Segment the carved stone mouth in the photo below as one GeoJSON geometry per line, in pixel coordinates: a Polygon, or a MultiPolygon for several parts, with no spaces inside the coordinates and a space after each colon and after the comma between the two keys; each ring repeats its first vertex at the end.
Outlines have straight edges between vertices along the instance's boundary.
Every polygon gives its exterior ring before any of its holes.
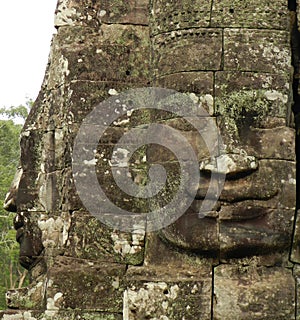
{"type": "Polygon", "coordinates": [[[24,228],[20,227],[22,228],[18,228],[16,234],[16,240],[19,244],[21,243],[24,236],[24,228]]]}
{"type": "Polygon", "coordinates": [[[36,263],[39,259],[38,258],[43,250],[43,244],[42,246],[40,235],[37,229],[28,216],[28,212],[20,212],[15,216],[14,221],[14,226],[16,230],[16,240],[20,245],[19,261],[22,266],[27,269],[31,269],[36,263]]]}
{"type": "Polygon", "coordinates": [[[14,218],[14,226],[15,230],[19,231],[17,230],[21,228],[24,226],[24,212],[23,212],[16,214],[16,216],[14,218]]]}

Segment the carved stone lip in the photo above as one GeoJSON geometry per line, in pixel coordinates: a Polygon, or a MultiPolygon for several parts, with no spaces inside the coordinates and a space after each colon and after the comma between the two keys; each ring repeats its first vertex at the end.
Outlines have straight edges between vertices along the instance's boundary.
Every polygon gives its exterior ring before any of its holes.
{"type": "Polygon", "coordinates": [[[19,230],[18,229],[23,227],[24,225],[24,212],[19,212],[21,213],[17,213],[14,219],[14,226],[15,230],[19,230]]]}

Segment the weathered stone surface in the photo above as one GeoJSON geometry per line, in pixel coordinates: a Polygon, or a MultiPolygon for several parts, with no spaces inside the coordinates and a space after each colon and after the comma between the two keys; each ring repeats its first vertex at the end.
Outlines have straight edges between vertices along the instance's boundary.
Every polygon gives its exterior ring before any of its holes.
{"type": "Polygon", "coordinates": [[[177,243],[172,244],[171,242],[160,240],[165,238],[162,231],[155,233],[147,233],[144,264],[144,268],[129,268],[128,271],[129,275],[132,273],[131,279],[138,276],[146,280],[149,279],[153,280],[159,277],[169,281],[176,281],[179,279],[190,279],[196,276],[200,276],[204,278],[211,274],[211,267],[213,264],[217,264],[217,260],[211,257],[206,257],[202,255],[197,255],[190,252],[188,253],[181,250],[174,250],[174,245],[178,246],[177,243]],[[176,270],[176,272],[172,272],[172,270],[176,270]]]}
{"type": "Polygon", "coordinates": [[[172,319],[177,320],[185,318],[196,319],[211,319],[210,310],[211,287],[206,281],[181,281],[177,283],[167,282],[162,281],[158,282],[141,282],[132,281],[124,293],[124,306],[123,319],[130,320],[146,319],[149,318],[172,319]]]}
{"type": "MultiPolygon", "coordinates": [[[[6,202],[7,209],[17,212],[15,223],[20,249],[20,262],[30,270],[31,283],[30,287],[9,291],[9,307],[21,309],[1,314],[2,319],[38,320],[63,319],[109,320],[116,319],[225,319],[292,319],[299,307],[295,305],[295,280],[298,288],[298,269],[294,268],[294,281],[291,271],[294,265],[288,261],[291,244],[296,203],[295,138],[291,114],[292,107],[297,112],[299,98],[297,94],[299,64],[296,20],[290,28],[289,19],[296,16],[295,3],[279,0],[242,2],[238,1],[112,0],[59,0],[55,20],[57,33],[54,37],[45,76],[40,93],[25,124],[21,139],[21,164],[6,202]],[[157,96],[133,95],[125,102],[142,108],[115,119],[92,149],[85,138],[97,136],[100,131],[98,121],[108,116],[107,105],[99,104],[111,97],[116,104],[122,90],[153,86],[175,89],[184,95],[157,90],[157,96]],[[160,134],[161,143],[178,148],[186,166],[183,170],[173,153],[155,143],[139,147],[130,159],[127,152],[132,140],[120,144],[114,149],[120,138],[137,126],[135,135],[146,140],[152,122],[175,129],[177,134],[186,138],[185,143],[172,140],[171,134],[160,134]],[[192,202],[188,210],[181,210],[180,205],[148,219],[144,213],[164,207],[176,196],[182,177],[193,165],[186,148],[189,144],[195,152],[196,173],[200,172],[199,183],[187,186],[184,193],[192,202]],[[129,186],[120,189],[113,176],[128,166],[127,181],[137,186],[156,185],[150,169],[153,164],[162,165],[167,173],[166,183],[150,199],[128,193],[129,186]],[[90,198],[82,204],[72,170],[82,162],[90,165],[81,173],[87,183],[82,191],[90,198]],[[72,150],[75,138],[83,121],[97,104],[98,112],[85,126],[78,149],[72,150]],[[96,176],[108,198],[98,203],[97,187],[91,188],[91,175],[96,176]],[[166,220],[174,222],[155,233],[144,232],[155,221],[163,224],[166,220]],[[216,202],[200,220],[199,214],[205,197],[216,202]],[[118,231],[133,217],[136,223],[130,233],[118,231]],[[213,130],[217,124],[225,145],[220,145],[213,130]],[[166,103],[171,111],[150,109],[155,105],[166,103]],[[121,217],[110,202],[128,211],[121,217]],[[79,152],[82,156],[78,162],[72,161],[79,152]],[[207,195],[209,184],[215,188],[207,195]],[[224,188],[219,182],[225,176],[224,188]],[[216,194],[223,191],[217,202],[216,194]],[[210,177],[218,172],[217,179],[210,177]]],[[[299,262],[299,224],[296,218],[291,260],[299,262]]],[[[114,109],[116,115],[122,109],[114,109]]]]}
{"type": "Polygon", "coordinates": [[[249,156],[241,154],[233,154],[230,153],[226,154],[222,154],[217,156],[216,161],[216,166],[213,165],[211,159],[201,161],[200,168],[203,172],[217,172],[224,175],[229,179],[238,175],[245,174],[250,174],[254,171],[258,169],[258,162],[256,158],[252,156],[249,156]]]}
{"type": "Polygon", "coordinates": [[[290,70],[291,62],[291,55],[289,41],[289,33],[285,31],[279,31],[275,34],[271,31],[264,30],[242,29],[233,29],[224,29],[224,70],[231,70],[252,71],[282,74],[286,73],[290,70]]]}
{"type": "Polygon", "coordinates": [[[213,3],[211,21],[211,25],[214,27],[233,27],[248,28],[285,30],[289,29],[288,8],[285,0],[265,1],[257,0],[249,2],[243,2],[236,0],[232,1],[219,1],[213,3]]]}
{"type": "Polygon", "coordinates": [[[219,252],[219,244],[218,223],[216,219],[212,217],[199,217],[197,212],[191,209],[190,209],[173,224],[166,228],[161,231],[162,236],[175,246],[179,247],[192,252],[196,252],[209,255],[207,256],[217,256],[219,252]]]}
{"type": "Polygon", "coordinates": [[[100,2],[100,9],[98,13],[98,16],[101,22],[106,23],[114,23],[131,24],[148,25],[148,0],[130,0],[126,2],[120,1],[112,1],[104,0],[100,2]]]}
{"type": "Polygon", "coordinates": [[[295,278],[296,294],[296,312],[295,319],[299,319],[300,315],[300,298],[299,294],[300,286],[300,278],[299,280],[300,273],[299,264],[296,264],[293,269],[293,274],[295,278]]]}
{"type": "MultiPolygon", "coordinates": [[[[241,113],[243,109],[251,109],[264,115],[261,120],[267,125],[269,121],[272,126],[271,118],[268,122],[269,117],[281,117],[286,119],[288,114],[290,100],[289,69],[285,69],[286,75],[280,75],[269,73],[237,72],[217,72],[215,78],[216,112],[221,114],[223,116],[231,117],[237,120],[238,116],[237,112],[241,113]],[[226,113],[226,105],[230,108],[226,113]]],[[[284,126],[286,122],[279,122],[280,126],[284,126]]],[[[254,125],[253,122],[249,121],[250,125],[254,125]]]]}
{"type": "Polygon", "coordinates": [[[278,128],[266,129],[254,129],[247,131],[241,132],[241,139],[246,142],[244,144],[244,149],[248,154],[260,159],[275,159],[282,160],[295,161],[296,156],[294,152],[295,146],[295,130],[287,127],[276,127],[278,128]]]}
{"type": "Polygon", "coordinates": [[[19,242],[20,246],[19,261],[22,266],[28,269],[32,265],[38,262],[42,253],[44,248],[41,239],[42,233],[38,225],[38,217],[27,212],[20,212],[14,219],[15,228],[17,229],[16,237],[16,241],[19,242]]]}
{"type": "Polygon", "coordinates": [[[294,213],[294,210],[289,210],[263,209],[259,207],[248,207],[239,213],[244,213],[243,219],[237,220],[224,220],[220,221],[219,231],[220,251],[221,258],[226,257],[242,257],[246,255],[253,255],[264,254],[277,251],[284,250],[288,251],[291,245],[292,229],[294,213]],[[256,211],[259,216],[246,219],[247,210],[253,214],[254,215],[256,211]]]}
{"type": "Polygon", "coordinates": [[[123,292],[121,280],[125,272],[126,266],[118,264],[76,259],[63,257],[57,257],[54,261],[54,266],[50,268],[48,273],[47,298],[47,310],[52,311],[56,311],[60,309],[69,309],[94,310],[106,312],[111,312],[122,313],[122,296],[123,292]]]}
{"type": "MultiPolygon", "coordinates": [[[[300,12],[299,5],[299,0],[296,0],[296,3],[293,3],[293,7],[294,11],[296,11],[298,19],[297,22],[299,21],[300,12]]],[[[300,27],[299,23],[298,22],[297,25],[299,29],[300,27]]]]}
{"type": "Polygon", "coordinates": [[[81,6],[75,1],[63,0],[59,0],[57,4],[55,19],[55,27],[57,28],[65,26],[82,25],[87,25],[91,24],[93,26],[98,26],[98,21],[94,18],[98,16],[97,15],[97,9],[95,5],[95,1],[85,0],[84,2],[85,6],[81,6]]]}
{"type": "MultiPolygon", "coordinates": [[[[16,203],[20,210],[25,211],[41,212],[46,211],[58,212],[63,209],[63,198],[67,192],[74,191],[74,187],[71,183],[70,179],[72,176],[71,168],[67,168],[69,169],[53,172],[48,174],[44,173],[38,175],[38,172],[24,172],[20,179],[16,203]]],[[[69,201],[76,202],[72,197],[72,193],[68,193],[69,201]]],[[[74,196],[78,198],[78,195],[74,196]]]]}
{"type": "MultiPolygon", "coordinates": [[[[149,50],[148,31],[147,27],[139,26],[114,25],[101,25],[101,33],[87,29],[80,38],[80,29],[66,29],[60,30],[56,36],[54,44],[56,48],[53,59],[54,67],[63,68],[58,64],[63,64],[65,72],[64,80],[84,80],[97,81],[102,80],[123,82],[134,82],[140,81],[146,83],[148,76],[149,50]],[[63,41],[66,37],[70,43],[63,41]],[[78,45],[73,47],[75,41],[78,45]],[[111,68],[106,68],[108,64],[111,68]]],[[[58,77],[58,81],[62,81],[61,77],[58,77]]],[[[53,73],[58,73],[51,69],[53,73]]]]}
{"type": "Polygon", "coordinates": [[[121,320],[123,319],[122,315],[117,313],[95,312],[68,311],[46,311],[45,313],[36,311],[10,311],[5,313],[0,312],[1,319],[6,320],[52,320],[56,319],[63,320],[75,320],[79,319],[86,320],[121,320]]]}
{"type": "Polygon", "coordinates": [[[45,279],[41,278],[38,283],[34,283],[29,287],[18,289],[13,289],[9,290],[6,294],[6,302],[8,307],[17,308],[21,310],[43,310],[45,306],[44,307],[45,289],[45,279]]]}
{"type": "Polygon", "coordinates": [[[188,0],[183,2],[179,2],[175,0],[171,0],[167,1],[163,0],[151,0],[152,11],[151,12],[151,30],[152,34],[157,34],[183,29],[201,27],[209,27],[210,23],[211,8],[212,2],[211,0],[195,0],[197,1],[188,0]]]}
{"type": "Polygon", "coordinates": [[[250,265],[254,265],[258,267],[271,267],[275,266],[280,267],[287,268],[291,269],[293,267],[293,263],[290,262],[289,255],[290,255],[288,251],[284,250],[283,251],[279,250],[280,251],[272,252],[268,252],[267,254],[259,255],[250,255],[247,257],[242,258],[240,257],[220,257],[220,262],[225,264],[234,265],[241,265],[245,266],[250,265]]]}
{"type": "Polygon", "coordinates": [[[295,227],[293,235],[293,240],[291,252],[291,260],[296,263],[300,263],[300,234],[299,215],[299,211],[298,209],[295,215],[295,227]]]}
{"type": "Polygon", "coordinates": [[[270,319],[295,319],[295,313],[294,308],[295,304],[295,285],[291,270],[283,268],[272,268],[258,267],[254,265],[236,266],[222,265],[215,268],[213,319],[227,320],[236,319],[270,319]]]}
{"type": "Polygon", "coordinates": [[[30,217],[35,217],[38,227],[41,232],[41,240],[44,250],[44,254],[46,257],[50,257],[58,255],[63,254],[69,235],[70,228],[71,224],[71,217],[69,212],[61,212],[56,214],[46,214],[43,212],[39,212],[35,213],[31,212],[30,217]]]}
{"type": "Polygon", "coordinates": [[[250,172],[241,179],[238,175],[235,179],[230,179],[226,180],[220,198],[222,200],[233,202],[250,199],[263,200],[267,200],[273,198],[277,199],[277,205],[282,208],[287,208],[295,209],[295,165],[293,162],[289,162],[278,160],[260,160],[259,162],[258,171],[250,172]]]}
{"type": "Polygon", "coordinates": [[[36,311],[28,311],[10,310],[6,310],[8,311],[0,312],[0,315],[1,319],[6,320],[22,320],[26,319],[33,320],[41,319],[43,317],[43,313],[36,311]]]}
{"type": "Polygon", "coordinates": [[[66,0],[59,0],[56,11],[55,24],[56,28],[70,26],[86,26],[98,28],[101,23],[122,23],[148,25],[148,1],[143,0],[135,1],[128,1],[124,3],[120,1],[109,2],[105,0],[101,1],[84,0],[82,2],[66,0]]]}
{"type": "Polygon", "coordinates": [[[167,319],[180,319],[184,318],[197,319],[210,319],[211,293],[212,285],[210,261],[204,259],[175,252],[166,245],[162,244],[154,233],[149,235],[150,248],[146,266],[140,267],[132,267],[128,269],[125,280],[127,289],[124,293],[124,304],[123,315],[124,319],[141,319],[161,317],[167,319]],[[163,255],[168,253],[168,256],[163,255]],[[171,271],[176,269],[176,272],[171,271]]]}
{"type": "Polygon", "coordinates": [[[102,224],[99,220],[87,213],[79,212],[74,212],[71,218],[72,222],[71,223],[65,255],[76,258],[101,261],[106,262],[119,262],[131,265],[141,264],[143,262],[144,250],[144,244],[145,230],[137,230],[131,234],[129,233],[123,233],[119,231],[110,229],[106,226],[102,224]]]}
{"type": "Polygon", "coordinates": [[[156,36],[153,38],[154,58],[154,66],[156,74],[160,76],[186,71],[190,71],[219,70],[221,65],[222,45],[222,32],[218,29],[190,29],[186,30],[177,31],[174,33],[168,33],[156,36]]]}
{"type": "Polygon", "coordinates": [[[212,72],[187,72],[183,73],[176,73],[158,78],[156,81],[156,85],[162,87],[173,89],[179,92],[189,92],[201,95],[207,94],[212,96],[213,92],[213,82],[214,78],[212,72]]]}
{"type": "MultiPolygon", "coordinates": [[[[171,145],[174,138],[170,132],[170,136],[166,135],[162,137],[160,145],[156,144],[151,144],[147,150],[147,156],[148,154],[147,160],[154,163],[158,162],[162,163],[170,161],[176,161],[176,155],[169,150],[162,146],[167,146],[171,145]]],[[[199,161],[210,156],[208,149],[204,140],[198,131],[185,131],[180,133],[186,140],[188,145],[192,147],[195,154],[199,161]]],[[[184,161],[190,161],[189,154],[189,150],[182,148],[181,156],[184,161]]],[[[167,125],[168,121],[163,124],[167,125]]]]}
{"type": "Polygon", "coordinates": [[[206,217],[199,217],[198,212],[191,209],[181,217],[174,223],[160,232],[162,238],[166,240],[174,246],[181,248],[190,252],[199,253],[203,256],[210,257],[218,257],[225,259],[232,257],[243,257],[251,255],[259,255],[284,251],[288,252],[291,245],[292,229],[294,218],[294,209],[278,209],[278,205],[274,202],[258,201],[250,201],[243,201],[231,204],[224,204],[220,203],[216,211],[208,212],[206,217]]]}

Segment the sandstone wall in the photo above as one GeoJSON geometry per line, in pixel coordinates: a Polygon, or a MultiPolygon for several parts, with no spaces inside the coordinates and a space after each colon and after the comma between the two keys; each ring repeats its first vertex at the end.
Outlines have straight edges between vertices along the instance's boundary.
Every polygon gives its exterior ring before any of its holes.
{"type": "MultiPolygon", "coordinates": [[[[15,224],[18,229],[22,264],[31,270],[31,283],[29,287],[7,292],[8,311],[1,313],[3,319],[172,319],[176,320],[203,319],[299,319],[299,250],[298,219],[294,220],[296,205],[296,160],[292,108],[298,113],[298,57],[297,9],[295,3],[281,0],[218,1],[210,0],[183,1],[161,0],[110,1],[106,0],[59,0],[55,16],[57,34],[53,37],[48,65],[40,93],[26,122],[21,137],[21,165],[6,202],[8,210],[18,212],[15,224]],[[146,226],[140,225],[130,232],[122,232],[106,226],[88,212],[77,194],[72,173],[72,154],[74,140],[82,122],[96,104],[124,90],[150,86],[169,88],[185,93],[207,112],[205,121],[211,121],[219,127],[226,148],[218,150],[218,157],[225,162],[226,180],[219,201],[204,218],[199,219],[197,213],[203,201],[209,179],[209,156],[202,139],[193,128],[176,115],[147,109],[128,114],[112,125],[101,139],[96,152],[98,180],[108,196],[119,206],[137,214],[164,203],[170,198],[162,193],[153,200],[130,197],[118,188],[110,172],[112,151],[118,139],[136,125],[146,125],[156,122],[179,130],[196,151],[202,175],[196,197],[189,209],[176,222],[157,232],[146,232],[146,226]]],[[[169,171],[168,192],[172,195],[176,190],[178,164],[164,148],[154,144],[141,149],[132,161],[132,177],[138,185],[144,183],[150,163],[162,164],[169,171]]]]}

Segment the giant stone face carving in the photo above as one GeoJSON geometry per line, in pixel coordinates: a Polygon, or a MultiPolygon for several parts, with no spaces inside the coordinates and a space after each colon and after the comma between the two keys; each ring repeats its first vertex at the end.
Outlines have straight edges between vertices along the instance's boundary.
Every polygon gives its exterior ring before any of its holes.
{"type": "MultiPolygon", "coordinates": [[[[21,139],[21,166],[6,202],[8,210],[17,212],[15,223],[20,249],[20,263],[31,270],[32,282],[29,290],[13,290],[8,293],[8,305],[13,308],[28,309],[34,319],[42,319],[45,315],[67,320],[77,317],[96,319],[275,319],[292,319],[295,314],[295,282],[288,257],[290,252],[296,201],[295,196],[295,130],[291,128],[292,80],[289,16],[286,1],[240,3],[236,1],[134,1],[82,1],[60,0],[57,7],[56,24],[58,31],[53,40],[49,62],[42,88],[24,128],[21,139]],[[146,125],[155,122],[170,126],[185,136],[198,155],[200,179],[192,205],[176,222],[157,232],[147,234],[144,226],[138,226],[130,233],[111,228],[101,223],[86,210],[77,194],[72,173],[72,151],[74,139],[83,120],[96,104],[126,89],[149,86],[164,87],[185,93],[208,112],[210,118],[219,128],[224,144],[215,160],[210,157],[204,143],[195,130],[175,114],[140,109],[114,123],[100,140],[96,152],[98,180],[113,201],[135,214],[150,209],[154,202],[129,198],[112,181],[109,161],[114,145],[125,132],[138,125],[146,125]],[[217,163],[219,172],[226,175],[226,181],[216,206],[200,220],[197,214],[205,197],[211,174],[213,160],[217,163]]],[[[168,171],[170,196],[180,173],[173,155],[160,146],[153,144],[140,149],[130,161],[132,177],[137,184],[145,183],[150,163],[162,164],[168,171]]],[[[164,204],[171,197],[162,193],[154,205],[164,204]]],[[[293,267],[296,278],[298,268],[293,267]]]]}

